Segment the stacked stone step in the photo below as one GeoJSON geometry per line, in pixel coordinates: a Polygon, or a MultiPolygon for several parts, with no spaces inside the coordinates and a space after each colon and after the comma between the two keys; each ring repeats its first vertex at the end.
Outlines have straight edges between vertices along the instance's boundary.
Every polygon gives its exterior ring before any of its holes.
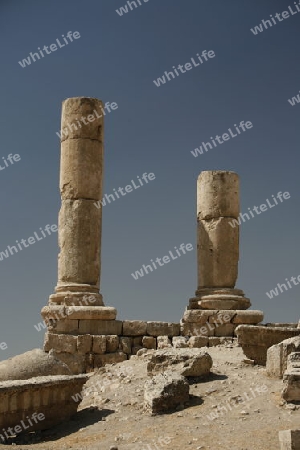
{"type": "Polygon", "coordinates": [[[103,111],[102,102],[93,98],[78,97],[65,100],[62,106],[60,183],[61,203],[58,228],[60,251],[58,261],[58,281],[54,294],[50,296],[48,306],[43,308],[42,315],[48,327],[44,347],[45,351],[59,352],[60,359],[70,360],[71,356],[77,356],[74,360],[74,365],[82,368],[96,365],[92,351],[97,345],[93,340],[92,335],[119,335],[122,330],[122,322],[115,320],[117,312],[115,308],[104,306],[100,289],[100,263],[102,208],[95,205],[102,197],[103,161],[103,111]]]}
{"type": "Polygon", "coordinates": [[[241,324],[259,324],[263,319],[263,311],[246,311],[251,305],[250,300],[244,296],[244,291],[235,288],[238,272],[239,248],[239,225],[238,220],[240,212],[239,201],[239,178],[236,173],[225,171],[203,171],[199,176],[197,182],[197,250],[198,272],[198,287],[195,297],[191,298],[181,322],[181,335],[198,336],[210,339],[214,337],[234,337],[235,328],[241,324]]]}

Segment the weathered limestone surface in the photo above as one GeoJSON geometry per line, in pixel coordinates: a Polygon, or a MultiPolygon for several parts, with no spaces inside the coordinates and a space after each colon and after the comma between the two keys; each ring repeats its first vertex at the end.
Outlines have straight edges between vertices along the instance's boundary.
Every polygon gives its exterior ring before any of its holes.
{"type": "Polygon", "coordinates": [[[166,349],[164,350],[158,350],[153,353],[147,367],[148,374],[154,375],[153,374],[166,371],[171,369],[177,371],[180,375],[188,377],[199,377],[208,375],[213,364],[211,356],[206,352],[193,349],[166,349]]]}
{"type": "Polygon", "coordinates": [[[266,371],[268,376],[273,377],[282,378],[284,373],[287,369],[288,356],[293,352],[297,352],[300,351],[300,336],[284,340],[278,344],[272,346],[267,350],[267,354],[266,371]]]}
{"type": "Polygon", "coordinates": [[[234,337],[235,328],[240,324],[259,324],[263,319],[263,313],[259,311],[246,311],[251,305],[250,299],[246,298],[243,291],[235,288],[238,272],[239,250],[239,227],[238,220],[240,212],[239,201],[239,178],[236,173],[227,171],[202,171],[199,176],[197,182],[197,249],[198,271],[198,287],[194,296],[189,300],[189,304],[181,322],[181,335],[198,336],[212,338],[217,342],[217,337],[234,337]],[[230,317],[220,324],[215,312],[224,314],[230,312],[230,317]],[[211,328],[210,324],[215,324],[211,328]]]}
{"type": "Polygon", "coordinates": [[[158,336],[157,339],[157,349],[173,348],[172,347],[172,343],[168,336],[158,336]]]}
{"type": "Polygon", "coordinates": [[[157,345],[157,343],[155,337],[148,336],[144,336],[142,340],[142,344],[144,348],[149,349],[156,349],[157,345]]]}
{"type": "Polygon", "coordinates": [[[199,264],[198,268],[199,274],[199,281],[198,290],[205,287],[222,287],[233,288],[237,279],[238,271],[239,247],[239,233],[238,228],[232,228],[229,224],[233,218],[222,217],[206,220],[198,220],[198,252],[199,264]]]}
{"type": "Polygon", "coordinates": [[[219,310],[191,309],[185,311],[181,324],[181,334],[184,336],[191,336],[210,337],[214,336],[219,337],[234,337],[235,330],[240,323],[245,323],[258,324],[263,318],[263,311],[224,310],[219,310]]]}
{"type": "Polygon", "coordinates": [[[209,287],[219,287],[233,288],[236,282],[238,271],[239,247],[239,231],[238,226],[234,228],[229,225],[229,221],[238,217],[239,211],[239,178],[237,174],[233,172],[221,171],[202,171],[198,178],[197,185],[197,208],[198,230],[198,289],[209,287]]]}
{"type": "Polygon", "coordinates": [[[287,364],[287,369],[284,374],[283,379],[284,384],[284,388],[282,392],[282,396],[286,401],[293,402],[300,402],[300,352],[294,352],[289,354],[287,364]]]}
{"type": "Polygon", "coordinates": [[[268,348],[285,340],[293,337],[300,336],[300,330],[295,328],[268,327],[264,326],[240,325],[236,328],[235,332],[238,337],[238,342],[242,347],[243,351],[248,358],[254,360],[256,364],[266,365],[268,348]]]}
{"type": "Polygon", "coordinates": [[[145,383],[144,398],[144,405],[146,410],[150,411],[152,415],[159,414],[172,411],[179,406],[183,408],[185,403],[189,401],[189,385],[185,377],[172,372],[167,372],[154,376],[153,378],[145,383]]]}
{"type": "Polygon", "coordinates": [[[300,450],[300,429],[296,430],[287,430],[279,431],[280,450],[300,450]]]}
{"type": "Polygon", "coordinates": [[[103,145],[103,125],[102,102],[93,98],[77,97],[64,100],[62,108],[62,129],[67,129],[68,133],[62,133],[61,146],[60,177],[61,208],[59,213],[58,236],[60,251],[58,259],[58,280],[55,292],[49,299],[49,305],[42,310],[42,315],[48,328],[45,344],[45,351],[54,350],[58,352],[86,354],[89,347],[88,341],[81,340],[78,348],[77,341],[77,335],[122,335],[122,322],[115,321],[117,312],[114,308],[104,307],[102,297],[99,291],[100,285],[100,264],[102,208],[96,208],[95,203],[102,199],[103,145]],[[92,122],[86,119],[91,115],[95,118],[92,122]],[[51,333],[63,336],[60,340],[51,333]],[[82,117],[86,118],[85,123],[79,122],[82,117]]]}
{"type": "Polygon", "coordinates": [[[248,311],[236,311],[236,315],[232,318],[232,323],[239,324],[251,324],[255,325],[258,324],[263,321],[264,315],[263,311],[257,310],[250,310],[248,311]]]}
{"type": "Polygon", "coordinates": [[[65,308],[67,318],[70,320],[82,319],[87,320],[115,320],[117,313],[116,309],[112,307],[107,307],[95,306],[91,307],[83,306],[71,306],[65,308]]]}
{"type": "Polygon", "coordinates": [[[284,387],[282,394],[283,399],[289,402],[300,402],[300,372],[298,371],[291,370],[285,372],[283,377],[284,387]]]}
{"type": "Polygon", "coordinates": [[[148,321],[147,324],[147,334],[151,336],[161,336],[165,335],[171,337],[180,335],[180,327],[179,323],[157,322],[152,321],[148,321]]]}
{"type": "Polygon", "coordinates": [[[208,345],[209,340],[208,337],[194,336],[189,338],[189,347],[194,348],[200,348],[208,345]]]}
{"type": "Polygon", "coordinates": [[[182,336],[176,336],[172,338],[172,342],[173,348],[187,348],[189,346],[188,343],[188,339],[182,336]]]}
{"type": "Polygon", "coordinates": [[[62,138],[61,150],[60,190],[62,201],[62,206],[59,217],[59,242],[60,248],[57,292],[79,291],[92,292],[98,292],[100,281],[100,254],[102,209],[95,207],[94,202],[102,199],[103,140],[103,116],[101,112],[102,102],[96,99],[80,97],[82,98],[69,98],[63,102],[62,113],[62,129],[80,118],[93,113],[94,110],[98,111],[100,117],[72,131],[62,138]]]}
{"type": "Polygon", "coordinates": [[[95,355],[95,362],[94,360],[95,367],[101,367],[107,364],[111,364],[123,362],[123,361],[127,360],[127,355],[124,353],[120,351],[117,352],[95,355]]]}
{"type": "Polygon", "coordinates": [[[124,321],[123,322],[123,335],[126,336],[131,336],[146,335],[147,326],[147,322],[143,321],[134,320],[132,321],[126,320],[124,321]]]}
{"type": "Polygon", "coordinates": [[[220,217],[238,217],[239,213],[239,178],[237,174],[233,172],[223,171],[202,171],[198,178],[197,187],[197,209],[199,220],[207,220],[220,217]]]}
{"type": "Polygon", "coordinates": [[[59,275],[57,292],[66,292],[80,288],[83,288],[85,292],[92,293],[99,287],[100,279],[100,248],[101,230],[100,226],[101,214],[101,209],[96,208],[94,204],[95,200],[79,199],[63,199],[61,209],[59,215],[59,242],[60,252],[58,262],[58,271],[59,275]]]}
{"type": "Polygon", "coordinates": [[[7,381],[0,383],[0,429],[2,430],[11,427],[16,431],[16,434],[37,430],[46,429],[58,424],[65,420],[67,420],[76,413],[78,405],[71,397],[81,392],[83,386],[87,380],[87,375],[80,375],[78,376],[53,376],[30,378],[29,380],[7,381]],[[44,414],[44,419],[35,421],[31,420],[33,426],[28,422],[27,417],[31,418],[34,413],[40,414],[44,414]],[[22,424],[22,420],[25,425],[25,430],[22,424]],[[16,425],[20,428],[15,429],[16,425]]]}
{"type": "Polygon", "coordinates": [[[40,349],[35,349],[1,362],[0,363],[0,381],[15,380],[24,380],[39,376],[58,375],[72,375],[72,372],[68,366],[52,354],[46,353],[40,349]]]}
{"type": "Polygon", "coordinates": [[[287,370],[291,370],[295,369],[296,371],[300,371],[300,349],[299,347],[299,351],[293,352],[290,355],[289,353],[287,364],[287,370]]]}

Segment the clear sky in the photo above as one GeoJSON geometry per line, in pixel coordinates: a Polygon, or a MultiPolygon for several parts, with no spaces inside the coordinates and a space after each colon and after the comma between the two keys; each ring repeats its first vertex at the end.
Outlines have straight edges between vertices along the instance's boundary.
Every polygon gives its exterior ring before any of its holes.
{"type": "MultiPolygon", "coordinates": [[[[140,0],[141,5],[121,16],[115,10],[125,5],[125,0],[60,0],[42,1],[0,0],[1,100],[0,118],[1,130],[0,175],[0,252],[37,232],[48,224],[56,224],[60,203],[58,186],[60,143],[56,133],[60,127],[61,103],[67,97],[88,96],[119,104],[118,109],[106,116],[104,192],[110,193],[146,172],[155,174],[155,180],[103,208],[101,291],[106,305],[116,306],[119,319],[179,321],[190,298],[197,287],[196,252],[196,181],[201,170],[235,170],[241,178],[241,211],[258,206],[280,191],[289,191],[291,198],[241,224],[239,277],[237,284],[251,300],[253,309],[263,309],[266,321],[297,322],[300,316],[300,284],[271,299],[265,294],[287,278],[300,275],[299,253],[299,182],[300,104],[292,105],[287,101],[300,92],[299,42],[300,16],[293,1],[187,0],[140,0]],[[191,243],[195,250],[135,281],[131,274],[157,257],[162,257],[181,243],[191,243]],[[221,135],[242,121],[252,121],[252,128],[196,157],[190,152],[212,137],[221,135]],[[216,56],[158,87],[152,82],[174,66],[185,65],[204,50],[214,52],[216,56]],[[79,38],[22,68],[18,62],[41,49],[63,39],[69,31],[81,33],[79,38]],[[287,10],[290,5],[294,13],[254,35],[250,29],[276,14],[287,10]],[[6,158],[10,154],[19,154],[21,159],[11,164],[6,158]]],[[[44,331],[38,332],[33,326],[41,321],[40,311],[54,291],[57,279],[57,232],[0,261],[1,300],[0,342],[7,342],[8,350],[0,350],[0,360],[42,345],[44,331]]]]}

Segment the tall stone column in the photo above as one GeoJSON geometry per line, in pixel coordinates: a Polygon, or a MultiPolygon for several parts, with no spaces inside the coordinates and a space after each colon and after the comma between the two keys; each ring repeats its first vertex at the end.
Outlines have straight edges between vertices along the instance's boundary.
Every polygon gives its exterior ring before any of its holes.
{"type": "Polygon", "coordinates": [[[102,298],[99,292],[100,282],[100,258],[101,242],[102,208],[97,208],[94,203],[102,199],[103,141],[103,123],[102,104],[100,100],[89,98],[70,98],[63,102],[61,127],[62,131],[61,146],[60,181],[60,189],[62,205],[59,215],[59,223],[58,227],[60,252],[58,260],[58,282],[55,290],[56,294],[51,297],[51,301],[59,303],[66,294],[72,293],[73,300],[79,302],[83,294],[87,295],[92,294],[96,300],[94,304],[103,305],[102,298]],[[93,121],[87,121],[91,114],[93,121]],[[63,130],[67,130],[66,136],[63,130]],[[82,122],[83,117],[86,124],[82,122]]]}
{"type": "Polygon", "coordinates": [[[105,307],[99,290],[100,286],[100,261],[101,239],[102,206],[98,207],[97,202],[102,199],[103,162],[103,118],[102,101],[92,98],[78,97],[64,100],[62,108],[60,178],[61,208],[59,214],[58,230],[60,251],[58,259],[58,280],[54,295],[50,296],[48,305],[42,309],[42,315],[48,327],[44,348],[46,352],[52,349],[61,352],[87,354],[91,355],[93,343],[93,335],[113,335],[120,334],[122,326],[121,322],[115,320],[117,312],[115,308],[105,307]]]}
{"type": "Polygon", "coordinates": [[[234,336],[234,330],[237,325],[242,323],[257,324],[263,319],[263,313],[259,311],[244,311],[251,306],[250,300],[244,296],[243,291],[235,288],[238,272],[239,250],[239,226],[237,221],[240,213],[239,198],[239,178],[236,173],[227,171],[202,171],[199,176],[197,182],[197,262],[198,287],[194,297],[189,300],[189,305],[182,320],[182,334],[187,335],[205,335],[203,327],[207,325],[207,337],[234,336]],[[219,321],[219,316],[227,316],[223,321],[219,321]],[[203,332],[199,333],[200,328],[203,332]]]}

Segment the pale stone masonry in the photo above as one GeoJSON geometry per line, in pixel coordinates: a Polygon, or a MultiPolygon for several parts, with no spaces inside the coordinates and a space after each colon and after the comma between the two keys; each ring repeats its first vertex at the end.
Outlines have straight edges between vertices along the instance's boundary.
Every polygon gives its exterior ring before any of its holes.
{"type": "Polygon", "coordinates": [[[239,248],[239,228],[229,226],[229,221],[239,216],[239,176],[233,172],[219,171],[201,172],[198,181],[197,210],[198,226],[198,288],[180,324],[163,322],[116,320],[116,308],[105,306],[100,292],[102,208],[95,208],[94,203],[102,200],[103,158],[103,127],[102,102],[94,98],[78,97],[65,100],[62,107],[62,130],[69,124],[81,124],[61,138],[60,184],[61,208],[59,215],[58,231],[60,252],[58,259],[58,280],[55,293],[50,296],[48,305],[41,310],[48,329],[44,343],[44,350],[66,365],[73,374],[82,373],[111,362],[120,362],[143,349],[163,349],[171,346],[182,347],[195,347],[219,345],[225,337],[232,341],[236,327],[240,324],[257,324],[263,320],[262,311],[245,311],[251,304],[241,290],[235,289],[238,270],[239,248]],[[84,124],[79,123],[82,116],[88,119],[84,124]]]}
{"type": "MultiPolygon", "coordinates": [[[[267,359],[267,353],[269,348],[288,339],[300,336],[300,329],[296,327],[296,324],[291,324],[291,326],[286,326],[286,324],[271,324],[275,326],[258,325],[260,326],[246,325],[245,324],[239,326],[236,330],[236,334],[238,337],[238,342],[241,346],[245,355],[250,359],[254,360],[255,364],[266,365],[267,359]]],[[[280,361],[282,357],[281,351],[286,352],[289,346],[286,347],[284,343],[283,346],[278,346],[274,352],[270,350],[269,358],[272,358],[272,354],[277,359],[273,362],[269,361],[268,368],[268,372],[273,372],[278,374],[281,368],[274,369],[274,364],[281,364],[280,361]]]]}
{"type": "Polygon", "coordinates": [[[76,414],[78,405],[71,397],[81,392],[83,385],[87,382],[88,375],[67,376],[62,374],[58,376],[40,376],[24,380],[17,380],[1,382],[0,389],[0,443],[2,438],[6,439],[12,435],[8,430],[9,426],[14,431],[13,434],[18,434],[25,431],[28,432],[49,428],[62,422],[69,419],[72,415],[76,414]],[[39,420],[35,420],[38,415],[39,420]]]}
{"type": "Polygon", "coordinates": [[[63,102],[61,128],[65,128],[69,124],[75,124],[82,116],[88,119],[85,124],[77,127],[61,138],[60,182],[61,204],[58,228],[60,253],[58,259],[58,280],[55,292],[49,299],[49,305],[42,310],[43,317],[48,326],[48,332],[45,339],[45,351],[53,349],[62,353],[68,353],[71,347],[72,353],[85,354],[83,347],[89,348],[88,342],[77,344],[77,335],[100,335],[121,334],[122,323],[115,320],[117,312],[115,308],[104,306],[102,296],[99,291],[100,285],[100,262],[101,240],[102,208],[95,208],[94,203],[102,198],[103,160],[103,126],[102,101],[92,98],[79,97],[67,99],[63,102]],[[67,339],[62,335],[71,334],[67,339]],[[96,111],[97,115],[92,115],[96,111]],[[93,116],[93,120],[88,120],[93,116]],[[91,302],[86,301],[91,298],[91,302]]]}
{"type": "Polygon", "coordinates": [[[235,288],[238,272],[239,250],[239,227],[230,227],[230,220],[238,218],[240,210],[239,199],[239,178],[236,173],[227,171],[202,171],[199,176],[197,182],[197,235],[198,287],[196,291],[196,296],[190,299],[189,304],[181,322],[181,334],[191,336],[199,336],[233,337],[236,327],[240,324],[259,324],[263,319],[263,311],[244,311],[251,306],[250,300],[244,296],[243,291],[235,288]]]}

